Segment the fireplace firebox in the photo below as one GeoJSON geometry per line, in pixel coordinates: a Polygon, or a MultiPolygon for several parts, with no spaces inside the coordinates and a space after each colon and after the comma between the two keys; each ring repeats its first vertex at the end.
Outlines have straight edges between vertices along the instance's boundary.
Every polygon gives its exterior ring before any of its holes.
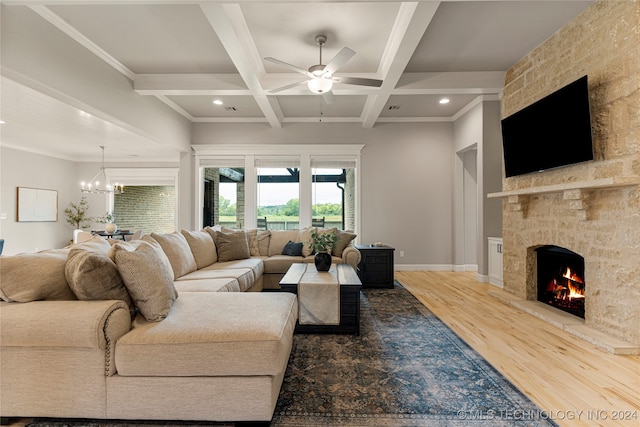
{"type": "Polygon", "coordinates": [[[584,257],[567,249],[551,245],[547,245],[536,249],[537,255],[537,297],[539,301],[584,319],[585,315],[585,300],[584,257]]]}

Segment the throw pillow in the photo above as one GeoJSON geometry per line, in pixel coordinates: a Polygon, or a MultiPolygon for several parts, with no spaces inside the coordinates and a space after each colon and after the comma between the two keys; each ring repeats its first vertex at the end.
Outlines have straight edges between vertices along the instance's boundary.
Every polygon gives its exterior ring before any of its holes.
{"type": "Polygon", "coordinates": [[[86,241],[69,246],[70,249],[75,249],[79,248],[96,252],[107,254],[110,248],[112,243],[118,241],[114,239],[106,239],[99,236],[95,236],[90,239],[86,241]]]}
{"type": "Polygon", "coordinates": [[[133,303],[115,264],[107,255],[106,251],[102,253],[86,250],[79,248],[72,248],[69,253],[65,267],[65,275],[71,289],[79,300],[122,300],[127,303],[133,315],[133,303]]]}
{"type": "Polygon", "coordinates": [[[169,234],[163,234],[151,233],[151,237],[158,242],[169,260],[174,274],[174,278],[178,278],[183,276],[196,270],[197,266],[194,256],[186,239],[181,233],[174,232],[169,234]]]}
{"type": "Polygon", "coordinates": [[[316,227],[307,227],[298,231],[297,242],[302,242],[303,246],[302,247],[302,256],[306,257],[313,254],[313,240],[311,236],[312,231],[316,230],[316,227]]]}
{"type": "Polygon", "coordinates": [[[357,235],[350,231],[346,231],[338,230],[337,235],[337,240],[335,245],[332,250],[332,253],[334,256],[341,257],[345,248],[350,245],[351,241],[354,240],[357,235]]]}
{"type": "Polygon", "coordinates": [[[267,230],[259,230],[257,234],[257,238],[259,251],[259,256],[268,256],[269,245],[270,241],[271,231],[267,230]]]}
{"type": "Polygon", "coordinates": [[[250,252],[247,237],[245,232],[241,230],[238,231],[228,231],[230,232],[215,231],[214,240],[218,254],[218,261],[220,262],[250,258],[250,252]]]}
{"type": "Polygon", "coordinates": [[[0,298],[5,301],[22,302],[27,302],[39,300],[76,300],[75,295],[69,286],[65,277],[65,266],[69,249],[55,249],[42,251],[37,253],[26,253],[13,256],[6,256],[0,257],[0,298]]]}
{"type": "Polygon", "coordinates": [[[197,269],[200,269],[209,266],[217,261],[217,254],[215,245],[212,236],[206,231],[192,231],[182,230],[181,232],[187,241],[196,262],[197,269]]]}
{"type": "Polygon", "coordinates": [[[247,237],[249,242],[250,255],[253,256],[260,256],[260,254],[257,237],[258,231],[257,229],[246,230],[247,237]]]}
{"type": "Polygon", "coordinates": [[[301,242],[295,242],[289,241],[285,246],[282,251],[282,255],[295,256],[302,256],[303,254],[302,250],[303,248],[303,243],[301,242]]]}
{"type": "Polygon", "coordinates": [[[159,321],[165,318],[178,295],[173,282],[173,274],[170,268],[168,259],[158,244],[154,245],[143,239],[133,244],[129,242],[121,242],[112,246],[109,252],[110,257],[115,263],[126,287],[134,303],[144,318],[148,321],[159,321]]]}

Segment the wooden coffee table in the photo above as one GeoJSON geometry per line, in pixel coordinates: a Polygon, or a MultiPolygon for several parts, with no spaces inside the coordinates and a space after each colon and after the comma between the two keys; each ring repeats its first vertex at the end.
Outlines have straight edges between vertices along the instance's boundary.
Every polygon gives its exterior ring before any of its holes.
{"type": "MultiPolygon", "coordinates": [[[[360,331],[360,292],[362,284],[358,276],[352,266],[347,264],[337,264],[335,270],[330,272],[336,277],[340,286],[340,323],[337,325],[311,325],[307,324],[303,325],[297,324],[295,331],[297,333],[320,333],[343,334],[354,334],[359,335],[360,331]]],[[[309,269],[315,270],[315,265],[312,263],[296,263],[292,265],[279,283],[282,291],[290,292],[297,294],[298,285],[304,273],[309,269]]]]}

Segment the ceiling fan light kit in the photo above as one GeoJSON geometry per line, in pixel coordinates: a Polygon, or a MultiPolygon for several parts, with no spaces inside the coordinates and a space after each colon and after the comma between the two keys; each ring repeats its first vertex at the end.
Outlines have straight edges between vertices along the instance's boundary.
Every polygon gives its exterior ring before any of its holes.
{"type": "Polygon", "coordinates": [[[356,52],[346,47],[342,48],[340,52],[326,65],[322,65],[322,48],[328,38],[324,35],[316,35],[315,40],[319,47],[319,64],[313,65],[306,70],[271,57],[265,58],[265,60],[288,68],[307,76],[309,80],[296,83],[272,90],[271,93],[277,93],[307,83],[307,87],[312,93],[323,95],[323,99],[328,103],[332,103],[334,98],[331,91],[333,87],[334,82],[338,83],[367,86],[378,87],[382,86],[382,81],[377,79],[342,77],[342,78],[332,76],[338,69],[354,56],[356,52]]]}
{"type": "Polygon", "coordinates": [[[323,77],[317,77],[306,82],[310,91],[319,94],[330,91],[332,89],[333,83],[331,79],[323,77]]]}

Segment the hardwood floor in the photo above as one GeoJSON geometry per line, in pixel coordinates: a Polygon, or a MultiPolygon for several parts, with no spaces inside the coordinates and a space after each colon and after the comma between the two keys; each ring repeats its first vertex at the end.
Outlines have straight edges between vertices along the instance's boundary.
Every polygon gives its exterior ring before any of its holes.
{"type": "Polygon", "coordinates": [[[395,272],[395,278],[401,283],[427,307],[561,426],[640,426],[640,356],[627,356],[613,355],[554,326],[504,303],[487,293],[494,286],[475,281],[475,273],[418,271],[414,272],[395,272]]]}

